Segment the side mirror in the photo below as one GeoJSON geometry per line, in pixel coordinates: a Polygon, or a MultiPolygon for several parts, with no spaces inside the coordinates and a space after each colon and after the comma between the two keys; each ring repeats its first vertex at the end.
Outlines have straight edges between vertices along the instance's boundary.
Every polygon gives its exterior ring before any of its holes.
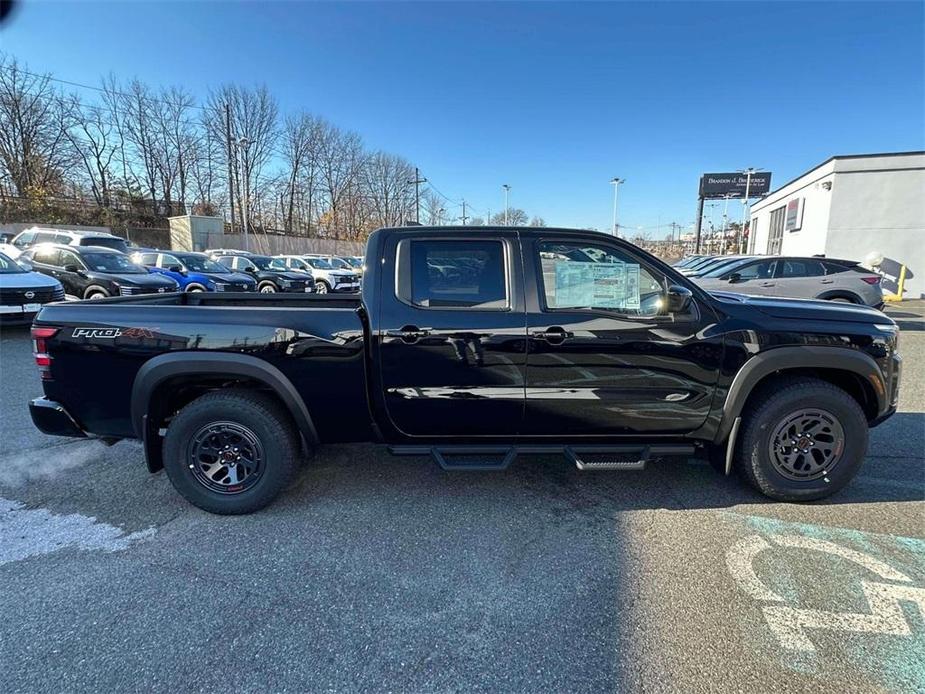
{"type": "Polygon", "coordinates": [[[736,283],[742,281],[741,273],[735,272],[728,276],[728,283],[736,283]]]}
{"type": "Polygon", "coordinates": [[[17,260],[17,263],[21,269],[28,272],[33,270],[33,266],[27,259],[17,260]]]}
{"type": "Polygon", "coordinates": [[[245,268],[245,271],[251,274],[256,274],[257,272],[257,268],[253,266],[248,266],[250,267],[245,268]]]}
{"type": "Polygon", "coordinates": [[[183,274],[183,271],[181,267],[177,265],[172,265],[167,268],[169,272],[177,273],[179,274],[183,274]]]}
{"type": "Polygon", "coordinates": [[[670,285],[666,294],[666,310],[667,314],[683,313],[687,311],[692,301],[692,292],[685,287],[678,285],[670,285]]]}
{"type": "Polygon", "coordinates": [[[68,264],[63,266],[63,270],[66,272],[73,273],[77,273],[79,272],[79,268],[77,265],[73,264],[68,264]]]}

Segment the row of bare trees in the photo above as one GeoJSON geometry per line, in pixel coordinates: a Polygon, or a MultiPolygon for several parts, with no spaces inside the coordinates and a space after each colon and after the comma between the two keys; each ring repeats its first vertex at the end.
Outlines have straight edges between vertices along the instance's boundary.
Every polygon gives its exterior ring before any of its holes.
{"type": "MultiPolygon", "coordinates": [[[[122,83],[110,74],[97,86],[76,94],[50,75],[35,73],[14,58],[0,53],[0,191],[20,197],[77,195],[103,208],[123,209],[127,206],[148,205],[154,214],[220,214],[240,225],[277,229],[299,235],[361,239],[378,226],[395,225],[417,218],[414,187],[415,169],[406,159],[384,151],[368,151],[360,137],[306,111],[281,116],[276,100],[265,87],[222,86],[210,92],[202,105],[183,86],[155,89],[137,79],[122,83]]],[[[442,224],[456,218],[455,202],[426,187],[421,196],[420,222],[442,224]]],[[[527,223],[527,216],[520,210],[510,210],[511,223],[527,223]]]]}

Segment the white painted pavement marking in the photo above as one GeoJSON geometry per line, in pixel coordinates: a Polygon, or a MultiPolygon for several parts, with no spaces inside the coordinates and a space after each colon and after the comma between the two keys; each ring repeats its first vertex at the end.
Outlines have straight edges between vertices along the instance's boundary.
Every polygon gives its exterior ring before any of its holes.
{"type": "MultiPolygon", "coordinates": [[[[824,610],[799,608],[779,604],[764,606],[763,612],[766,622],[782,647],[788,650],[813,652],[817,650],[805,631],[809,628],[889,635],[910,636],[912,632],[899,602],[906,601],[915,604],[925,618],[925,590],[908,584],[913,583],[908,576],[876,558],[826,540],[796,535],[770,536],[771,541],[780,546],[828,553],[850,561],[885,580],[897,582],[905,585],[862,580],[861,585],[870,610],[866,613],[833,612],[824,610]]],[[[756,556],[764,551],[773,549],[771,544],[760,535],[750,535],[736,543],[727,553],[726,559],[728,570],[741,590],[756,601],[782,603],[783,599],[760,580],[752,566],[756,556]]]]}
{"type": "Polygon", "coordinates": [[[112,552],[127,549],[133,542],[153,536],[156,531],[152,528],[129,534],[117,527],[98,521],[94,518],[77,514],[57,515],[46,509],[27,509],[22,503],[0,498],[0,565],[71,548],[112,552]]]}

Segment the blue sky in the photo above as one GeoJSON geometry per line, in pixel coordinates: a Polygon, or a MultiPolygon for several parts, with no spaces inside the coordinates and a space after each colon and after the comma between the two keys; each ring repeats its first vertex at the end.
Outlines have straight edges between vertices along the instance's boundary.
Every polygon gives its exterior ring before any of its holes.
{"type": "MultiPolygon", "coordinates": [[[[62,79],[93,83],[110,70],[121,78],[138,77],[154,85],[183,84],[203,101],[209,88],[224,82],[267,83],[284,112],[305,109],[360,133],[369,147],[406,155],[447,196],[467,199],[477,213],[503,207],[502,183],[512,185],[511,203],[558,225],[610,228],[613,175],[627,179],[620,192],[620,223],[631,227],[694,221],[698,175],[753,166],[773,171],[772,185],[782,183],[832,155],[925,149],[924,4],[910,3],[506,3],[84,2],[26,2],[0,35],[0,49],[62,79]]],[[[734,202],[729,215],[738,220],[742,208],[734,202]]]]}

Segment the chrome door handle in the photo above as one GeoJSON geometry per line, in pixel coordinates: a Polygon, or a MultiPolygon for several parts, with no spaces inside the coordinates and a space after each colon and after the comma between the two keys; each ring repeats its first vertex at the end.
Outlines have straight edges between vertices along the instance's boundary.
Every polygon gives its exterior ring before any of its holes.
{"type": "Polygon", "coordinates": [[[822,285],[823,284],[829,284],[834,283],[834,280],[830,279],[825,279],[821,280],[822,285]]]}
{"type": "Polygon", "coordinates": [[[552,344],[560,344],[566,339],[572,337],[573,333],[566,331],[561,327],[557,326],[553,326],[544,330],[533,332],[531,337],[544,340],[552,344]]]}
{"type": "Polygon", "coordinates": [[[413,325],[407,325],[397,330],[387,330],[386,335],[390,337],[396,337],[409,344],[416,342],[422,337],[425,337],[431,334],[431,330],[426,328],[421,329],[413,325]]]}
{"type": "Polygon", "coordinates": [[[771,287],[776,286],[776,283],[772,282],[765,282],[760,285],[760,286],[765,287],[771,287]]]}

